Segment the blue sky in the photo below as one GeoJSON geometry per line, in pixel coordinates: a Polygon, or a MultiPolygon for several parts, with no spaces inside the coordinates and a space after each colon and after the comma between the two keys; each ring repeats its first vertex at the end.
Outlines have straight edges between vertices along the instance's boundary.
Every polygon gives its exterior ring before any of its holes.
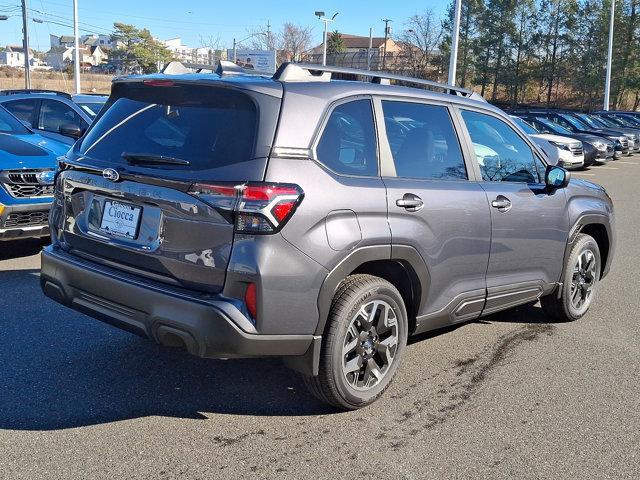
{"type": "MultiPolygon", "coordinates": [[[[430,9],[443,16],[449,0],[420,1],[416,0],[346,0],[338,1],[316,0],[283,0],[279,1],[241,0],[232,1],[198,0],[171,2],[164,0],[78,0],[81,33],[110,33],[114,20],[149,28],[154,36],[164,39],[180,36],[187,46],[198,46],[201,37],[220,37],[224,46],[230,46],[233,38],[244,38],[248,29],[265,28],[269,19],[274,31],[279,31],[283,23],[288,21],[313,27],[314,38],[319,44],[322,33],[322,24],[313,15],[315,10],[323,10],[329,15],[340,12],[332,28],[347,33],[368,35],[369,26],[374,28],[374,36],[382,36],[384,27],[381,18],[392,18],[394,31],[400,31],[405,20],[411,15],[430,9]]],[[[29,0],[30,15],[35,18],[46,19],[48,23],[30,23],[30,40],[33,47],[48,50],[48,34],[72,34],[72,28],[50,22],[72,25],[72,0],[29,0]]],[[[21,0],[0,0],[0,15],[11,15],[8,21],[0,21],[0,45],[21,44],[22,28],[19,6],[21,0]]]]}

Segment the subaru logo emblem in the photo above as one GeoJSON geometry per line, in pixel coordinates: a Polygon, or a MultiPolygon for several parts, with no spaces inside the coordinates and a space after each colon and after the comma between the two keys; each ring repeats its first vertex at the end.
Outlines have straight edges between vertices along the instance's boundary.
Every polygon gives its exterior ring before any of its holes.
{"type": "Polygon", "coordinates": [[[55,176],[55,171],[51,170],[50,171],[46,171],[38,172],[36,175],[36,179],[39,185],[53,185],[54,180],[55,176]]]}
{"type": "Polygon", "coordinates": [[[102,175],[105,179],[115,182],[119,180],[120,176],[118,172],[115,169],[109,168],[103,170],[102,175]]]}

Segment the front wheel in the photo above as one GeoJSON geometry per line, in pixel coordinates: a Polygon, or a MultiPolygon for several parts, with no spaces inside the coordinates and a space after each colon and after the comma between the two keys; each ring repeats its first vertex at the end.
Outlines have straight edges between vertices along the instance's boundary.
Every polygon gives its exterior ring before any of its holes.
{"type": "Polygon", "coordinates": [[[582,317],[588,310],[592,302],[600,278],[601,266],[601,258],[598,245],[594,238],[586,234],[579,234],[566,262],[563,283],[560,292],[555,292],[541,299],[541,304],[546,314],[560,321],[573,321],[582,317]]]}
{"type": "Polygon", "coordinates": [[[406,309],[400,294],[392,284],[381,278],[369,275],[360,274],[348,277],[340,286],[333,299],[322,346],[318,377],[305,377],[307,385],[312,393],[321,400],[341,409],[352,410],[368,405],[377,399],[386,390],[395,374],[406,346],[408,327],[406,309]]]}

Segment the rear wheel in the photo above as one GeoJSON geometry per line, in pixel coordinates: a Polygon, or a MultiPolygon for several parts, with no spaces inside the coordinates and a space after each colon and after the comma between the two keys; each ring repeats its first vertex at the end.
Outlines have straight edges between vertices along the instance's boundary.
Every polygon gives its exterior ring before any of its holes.
{"type": "Polygon", "coordinates": [[[312,393],[321,400],[342,409],[356,409],[372,403],[386,390],[396,372],[406,345],[408,326],[406,310],[401,295],[391,283],[378,277],[361,274],[348,277],[339,287],[333,300],[323,340],[318,377],[305,377],[307,385],[312,393]]]}
{"type": "Polygon", "coordinates": [[[600,276],[601,266],[601,258],[598,244],[591,236],[584,234],[579,234],[567,260],[563,282],[560,292],[555,292],[541,299],[541,304],[544,310],[549,316],[562,321],[572,321],[581,318],[588,310],[592,302],[600,276]]]}

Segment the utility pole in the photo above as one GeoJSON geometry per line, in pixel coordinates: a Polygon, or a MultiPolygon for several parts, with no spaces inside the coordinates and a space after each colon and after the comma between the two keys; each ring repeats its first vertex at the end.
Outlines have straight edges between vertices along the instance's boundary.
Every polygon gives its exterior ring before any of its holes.
{"type": "Polygon", "coordinates": [[[454,22],[452,36],[448,80],[448,84],[455,87],[456,80],[457,58],[459,36],[459,32],[461,12],[461,0],[455,0],[455,9],[454,22]]]}
{"type": "Polygon", "coordinates": [[[369,32],[369,42],[367,52],[367,70],[371,70],[371,60],[372,40],[372,27],[370,27],[369,32]]]}
{"type": "Polygon", "coordinates": [[[233,62],[236,63],[237,59],[237,47],[236,38],[233,38],[233,62]]]}
{"type": "Polygon", "coordinates": [[[386,69],[385,68],[386,60],[387,46],[387,42],[390,32],[390,27],[387,25],[393,20],[389,19],[383,19],[381,20],[385,23],[385,27],[384,34],[385,32],[383,50],[382,66],[382,70],[386,69]]]}
{"type": "Polygon", "coordinates": [[[22,7],[23,29],[23,44],[25,59],[25,88],[30,90],[31,86],[30,68],[29,55],[29,40],[28,29],[27,6],[27,0],[22,0],[22,7]]]}
{"type": "Polygon", "coordinates": [[[614,28],[615,6],[615,0],[611,0],[611,9],[610,20],[609,35],[608,52],[606,72],[605,88],[604,101],[604,110],[609,111],[610,95],[611,74],[612,62],[612,55],[614,36],[614,28]]]}
{"type": "Polygon", "coordinates": [[[269,51],[272,47],[271,40],[271,27],[270,20],[268,20],[267,23],[267,29],[266,34],[267,38],[266,42],[267,44],[267,48],[269,51]]]}
{"type": "Polygon", "coordinates": [[[80,79],[80,63],[79,40],[78,11],[77,0],[73,0],[74,41],[74,77],[75,91],[77,95],[81,92],[80,79]]]}

